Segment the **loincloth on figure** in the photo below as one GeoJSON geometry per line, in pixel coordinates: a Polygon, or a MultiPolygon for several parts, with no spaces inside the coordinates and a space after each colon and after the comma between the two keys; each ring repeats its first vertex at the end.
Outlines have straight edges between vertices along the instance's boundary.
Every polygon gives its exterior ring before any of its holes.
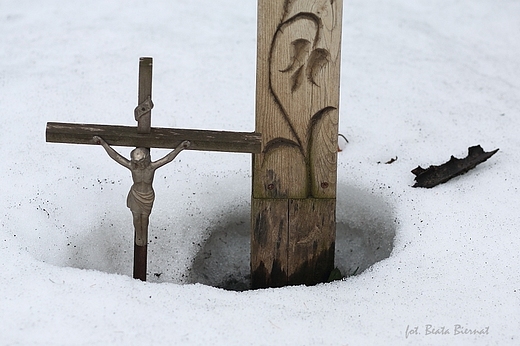
{"type": "Polygon", "coordinates": [[[150,215],[152,209],[155,196],[153,189],[146,193],[143,193],[135,190],[134,186],[132,186],[128,195],[127,200],[127,207],[134,213],[150,215]]]}

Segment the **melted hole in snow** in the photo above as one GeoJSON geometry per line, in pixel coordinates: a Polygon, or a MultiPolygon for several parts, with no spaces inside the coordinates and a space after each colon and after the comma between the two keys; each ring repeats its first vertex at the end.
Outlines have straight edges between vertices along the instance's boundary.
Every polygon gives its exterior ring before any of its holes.
{"type": "MultiPolygon", "coordinates": [[[[393,246],[397,223],[393,214],[393,208],[380,197],[372,195],[363,190],[346,186],[338,186],[337,215],[335,265],[344,277],[360,274],[374,264],[390,256],[393,246]]],[[[210,231],[209,238],[195,257],[189,276],[189,282],[203,284],[231,290],[243,291],[250,288],[250,213],[249,208],[230,211],[227,217],[217,221],[210,231]]]]}

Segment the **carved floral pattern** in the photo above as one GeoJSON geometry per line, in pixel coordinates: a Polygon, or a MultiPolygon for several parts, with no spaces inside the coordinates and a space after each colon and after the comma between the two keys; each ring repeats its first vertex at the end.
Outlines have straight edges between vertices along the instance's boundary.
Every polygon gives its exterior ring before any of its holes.
{"type": "MultiPolygon", "coordinates": [[[[283,148],[296,148],[301,154],[306,165],[308,178],[312,180],[314,173],[311,167],[310,155],[329,155],[320,148],[313,148],[316,141],[321,140],[336,141],[335,135],[329,133],[319,134],[320,129],[330,129],[330,126],[323,126],[323,122],[333,122],[337,125],[337,97],[333,96],[338,92],[330,85],[330,77],[335,78],[330,72],[339,58],[340,26],[336,0],[285,0],[284,12],[273,36],[268,57],[269,71],[269,90],[292,136],[272,138],[265,144],[264,153],[283,148]]],[[[331,148],[330,142],[326,147],[331,148]]]]}

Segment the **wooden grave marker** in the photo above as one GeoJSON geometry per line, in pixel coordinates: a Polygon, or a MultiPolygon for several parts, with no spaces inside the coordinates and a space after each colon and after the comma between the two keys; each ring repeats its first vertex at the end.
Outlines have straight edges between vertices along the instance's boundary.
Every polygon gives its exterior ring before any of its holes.
{"type": "MultiPolygon", "coordinates": [[[[274,287],[299,284],[310,285],[326,281],[334,267],[336,191],[340,53],[342,10],[342,0],[258,0],[258,39],[256,107],[256,132],[252,133],[156,128],[150,126],[151,98],[151,58],[141,58],[138,108],[134,111],[139,127],[81,124],[47,123],[47,142],[94,144],[93,136],[101,136],[111,145],[153,148],[175,148],[185,140],[191,141],[189,149],[253,153],[253,170],[251,216],[251,288],[274,287]]],[[[134,262],[134,277],[146,280],[146,250],[136,247],[134,262]]]]}
{"type": "Polygon", "coordinates": [[[252,288],[273,287],[300,284],[310,285],[326,281],[334,268],[337,153],[342,0],[258,0],[258,40],[256,108],[256,131],[262,133],[262,153],[253,155],[253,190],[251,222],[251,272],[252,288]]]}
{"type": "MultiPolygon", "coordinates": [[[[261,134],[255,133],[195,130],[187,129],[157,128],[151,127],[151,110],[153,106],[151,99],[152,67],[152,58],[140,58],[139,69],[139,82],[138,105],[134,112],[135,118],[138,122],[137,127],[108,125],[63,123],[49,122],[46,128],[46,141],[57,143],[86,144],[101,144],[95,140],[93,136],[98,136],[109,145],[148,148],[163,148],[229,152],[250,153],[259,153],[261,149],[261,134]],[[189,147],[180,147],[184,141],[189,141],[189,147]]],[[[145,233],[139,235],[136,227],[134,242],[134,260],[133,277],[141,280],[146,281],[147,260],[147,224],[145,233]]],[[[124,165],[129,161],[124,158],[118,158],[116,161],[124,165]]],[[[134,171],[131,172],[134,178],[134,171]]],[[[153,181],[153,172],[151,177],[153,181]]]]}

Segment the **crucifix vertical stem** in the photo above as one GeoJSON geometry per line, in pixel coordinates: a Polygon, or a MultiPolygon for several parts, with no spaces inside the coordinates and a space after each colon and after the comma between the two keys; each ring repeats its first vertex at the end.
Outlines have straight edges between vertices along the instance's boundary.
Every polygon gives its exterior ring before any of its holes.
{"type": "Polygon", "coordinates": [[[139,73],[138,96],[138,106],[135,111],[135,118],[138,123],[137,132],[141,134],[147,134],[151,132],[151,109],[153,108],[153,104],[151,100],[152,86],[152,77],[153,59],[150,57],[141,57],[139,63],[139,73]]]}
{"type": "MultiPolygon", "coordinates": [[[[139,63],[139,73],[138,96],[138,105],[135,111],[135,118],[138,123],[137,128],[137,133],[142,134],[149,134],[151,131],[151,109],[153,108],[153,104],[151,100],[153,59],[150,57],[141,57],[139,63]]],[[[137,242],[138,236],[136,232],[134,239],[134,257],[133,278],[146,281],[147,269],[147,234],[143,235],[139,235],[144,239],[144,244],[140,246],[137,242]]]]}

